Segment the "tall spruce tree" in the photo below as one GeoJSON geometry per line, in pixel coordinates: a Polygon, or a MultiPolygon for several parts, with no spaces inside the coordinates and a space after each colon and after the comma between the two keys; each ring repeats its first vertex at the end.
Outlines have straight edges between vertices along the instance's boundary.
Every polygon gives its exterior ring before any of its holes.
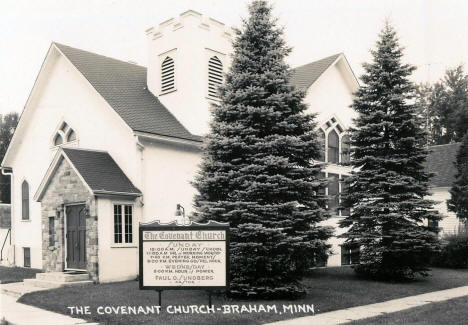
{"type": "Polygon", "coordinates": [[[447,204],[449,210],[455,212],[460,221],[464,222],[468,222],[468,131],[463,138],[462,142],[457,154],[456,159],[455,165],[457,169],[456,179],[450,191],[451,197],[447,204]]]}
{"type": "Polygon", "coordinates": [[[418,274],[425,275],[431,252],[438,250],[438,241],[434,231],[423,223],[430,219],[439,221],[440,217],[433,209],[433,201],[423,199],[428,194],[427,189],[428,174],[424,172],[423,163],[428,153],[424,146],[424,131],[417,125],[417,114],[414,102],[414,87],[408,79],[415,67],[402,63],[403,54],[394,30],[387,21],[376,44],[377,49],[371,51],[374,61],[363,65],[365,73],[362,77],[363,85],[357,92],[352,106],[359,114],[355,121],[355,128],[350,130],[352,145],[354,149],[352,164],[356,169],[348,180],[349,189],[344,201],[344,206],[352,209],[350,216],[341,220],[340,227],[350,227],[343,235],[347,243],[359,245],[361,249],[360,263],[354,268],[359,274],[382,279],[409,279],[418,274]]]}
{"type": "Polygon", "coordinates": [[[327,256],[330,246],[326,243],[332,232],[331,228],[317,225],[328,217],[324,207],[326,198],[318,194],[324,183],[318,176],[322,165],[313,163],[313,159],[319,158],[319,147],[314,129],[313,116],[305,114],[304,94],[290,86],[288,67],[284,60],[290,51],[285,45],[282,34],[271,14],[272,9],[265,0],[250,3],[248,19],[244,20],[242,31],[238,31],[233,46],[234,51],[231,68],[225,77],[224,86],[219,89],[220,103],[213,108],[213,121],[204,145],[204,156],[199,174],[193,184],[200,193],[195,198],[196,215],[203,221],[211,220],[230,223],[231,280],[229,293],[233,296],[248,297],[295,297],[303,295],[305,291],[299,281],[308,269],[327,256]]]}

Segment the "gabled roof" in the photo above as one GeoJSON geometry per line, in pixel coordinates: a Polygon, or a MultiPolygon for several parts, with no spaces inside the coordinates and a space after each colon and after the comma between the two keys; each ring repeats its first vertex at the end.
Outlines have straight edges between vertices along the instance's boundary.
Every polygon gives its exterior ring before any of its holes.
{"type": "Polygon", "coordinates": [[[53,43],[79,71],[128,125],[132,130],[171,137],[197,141],[201,141],[201,137],[191,134],[147,88],[146,68],[141,66],[78,49],[57,43],[53,43]]]}
{"type": "Polygon", "coordinates": [[[297,67],[291,70],[291,82],[296,88],[305,90],[309,88],[342,54],[339,53],[305,65],[297,67]]]}
{"type": "MultiPolygon", "coordinates": [[[[111,58],[57,43],[53,43],[83,75],[96,90],[134,131],[144,132],[154,134],[202,142],[202,137],[191,134],[147,88],[147,68],[142,66],[111,58]]],[[[297,67],[291,70],[291,84],[300,89],[307,89],[334,63],[344,55],[340,53],[297,67]]]]}
{"type": "Polygon", "coordinates": [[[96,195],[108,195],[141,196],[141,191],[135,187],[125,174],[113,159],[107,152],[83,149],[69,148],[60,148],[57,153],[34,197],[36,201],[41,201],[43,196],[59,165],[62,160],[66,159],[91,192],[96,195]]]}
{"type": "Polygon", "coordinates": [[[456,156],[461,143],[452,143],[454,144],[437,145],[429,147],[429,153],[425,163],[425,168],[426,172],[434,173],[434,175],[429,181],[429,185],[432,187],[451,187],[454,181],[457,170],[454,164],[456,160],[456,156]]]}
{"type": "MultiPolygon", "coordinates": [[[[19,123],[2,162],[3,168],[7,167],[5,163],[17,141],[19,131],[23,130],[23,122],[26,109],[39,80],[42,72],[52,52],[56,50],[65,56],[87,80],[90,84],[133,131],[140,133],[198,142],[202,142],[202,137],[191,134],[147,88],[146,81],[147,70],[145,67],[82,50],[54,42],[50,48],[27,102],[19,123]]],[[[333,63],[339,61],[340,56],[344,58],[343,54],[338,54],[292,69],[291,83],[297,87],[302,89],[310,87],[333,63]]],[[[347,69],[352,72],[347,64],[347,69]]],[[[356,85],[357,81],[353,76],[356,85]]]]}

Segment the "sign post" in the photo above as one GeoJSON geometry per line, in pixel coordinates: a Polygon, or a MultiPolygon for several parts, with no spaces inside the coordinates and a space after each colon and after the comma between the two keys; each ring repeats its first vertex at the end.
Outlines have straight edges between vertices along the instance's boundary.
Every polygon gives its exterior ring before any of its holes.
{"type": "Polygon", "coordinates": [[[211,290],[226,290],[229,282],[229,224],[210,221],[206,224],[193,222],[188,225],[178,225],[174,222],[167,224],[156,222],[139,225],[139,287],[143,290],[159,290],[159,302],[161,306],[161,290],[167,290],[188,289],[205,290],[209,291],[209,302],[211,306],[211,290]]]}

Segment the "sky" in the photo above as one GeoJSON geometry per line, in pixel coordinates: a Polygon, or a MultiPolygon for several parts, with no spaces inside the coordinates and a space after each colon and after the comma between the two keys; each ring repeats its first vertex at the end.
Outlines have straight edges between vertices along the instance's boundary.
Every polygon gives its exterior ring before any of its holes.
{"type": "MultiPolygon", "coordinates": [[[[146,29],[191,9],[235,27],[240,27],[242,17],[246,17],[249,0],[78,0],[0,0],[0,115],[12,111],[22,111],[51,42],[57,42],[123,60],[130,61],[146,66],[147,56],[146,29]]],[[[341,52],[345,54],[357,77],[363,73],[362,63],[371,61],[370,52],[386,19],[390,21],[397,30],[401,45],[405,47],[404,62],[413,64],[418,68],[411,78],[416,82],[434,82],[442,77],[446,69],[468,63],[468,1],[464,0],[294,0],[271,0],[279,24],[285,28],[286,43],[294,49],[287,60],[292,68],[341,52]]]]}

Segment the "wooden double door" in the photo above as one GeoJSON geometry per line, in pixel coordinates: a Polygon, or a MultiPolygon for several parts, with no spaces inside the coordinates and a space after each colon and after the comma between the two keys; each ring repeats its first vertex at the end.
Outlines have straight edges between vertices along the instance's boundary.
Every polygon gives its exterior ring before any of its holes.
{"type": "Polygon", "coordinates": [[[68,269],[86,270],[86,221],[85,204],[79,204],[77,205],[72,205],[66,206],[66,262],[67,260],[66,267],[68,269]]]}

